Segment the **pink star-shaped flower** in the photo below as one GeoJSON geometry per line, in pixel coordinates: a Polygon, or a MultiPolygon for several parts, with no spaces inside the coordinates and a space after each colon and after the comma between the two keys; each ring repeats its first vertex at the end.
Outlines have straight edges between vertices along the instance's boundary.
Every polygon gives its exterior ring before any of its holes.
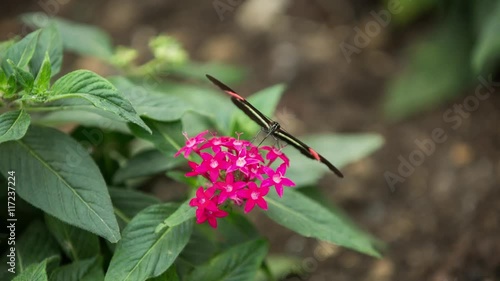
{"type": "Polygon", "coordinates": [[[287,156],[279,149],[276,147],[264,146],[260,148],[268,151],[266,158],[269,162],[271,164],[278,158],[279,158],[285,163],[288,168],[289,166],[289,160],[287,156]]]}
{"type": "Polygon", "coordinates": [[[287,186],[290,187],[295,186],[295,183],[289,179],[285,177],[286,169],[286,165],[287,164],[283,163],[276,169],[276,173],[272,168],[265,166],[263,168],[265,172],[268,176],[268,178],[263,181],[261,185],[261,187],[269,187],[273,185],[275,186],[276,191],[280,198],[283,194],[283,186],[287,186]]]}
{"type": "Polygon", "coordinates": [[[247,166],[249,165],[253,165],[259,163],[259,160],[255,158],[247,157],[247,150],[245,149],[241,149],[238,153],[238,155],[236,156],[230,153],[226,154],[230,160],[231,165],[227,168],[227,172],[229,173],[234,171],[239,170],[243,173],[248,176],[249,171],[247,166]]]}
{"type": "Polygon", "coordinates": [[[221,151],[214,156],[208,153],[201,153],[200,155],[203,160],[201,164],[197,167],[196,172],[202,174],[207,173],[209,178],[212,182],[216,182],[219,176],[221,170],[227,169],[228,164],[225,152],[221,151]]]}
{"type": "Polygon", "coordinates": [[[228,214],[227,212],[220,209],[218,209],[214,211],[208,209],[204,209],[204,212],[202,213],[198,216],[198,212],[197,215],[197,223],[200,224],[208,220],[209,225],[213,228],[217,228],[217,218],[222,218],[227,216],[228,214]]]}
{"type": "Polygon", "coordinates": [[[251,211],[255,206],[256,205],[258,205],[261,209],[266,210],[268,209],[267,203],[263,197],[269,192],[269,187],[262,187],[258,188],[255,182],[249,182],[247,186],[247,189],[242,190],[239,192],[239,196],[246,199],[247,200],[244,208],[244,212],[247,213],[251,211]]]}
{"type": "Polygon", "coordinates": [[[180,149],[174,156],[176,157],[180,155],[183,152],[185,158],[187,158],[192,151],[196,151],[198,150],[197,145],[206,141],[204,137],[205,134],[209,132],[207,130],[200,133],[196,136],[192,138],[188,138],[188,136],[186,132],[183,133],[186,139],[186,143],[185,146],[180,149]]]}
{"type": "Polygon", "coordinates": [[[214,184],[220,191],[220,193],[218,199],[218,204],[222,204],[227,198],[229,198],[234,201],[238,206],[242,203],[242,199],[238,196],[237,192],[241,189],[247,185],[247,183],[242,181],[234,182],[234,177],[233,173],[227,173],[226,175],[225,182],[218,182],[214,184]]]}
{"type": "Polygon", "coordinates": [[[218,209],[216,204],[217,203],[212,200],[212,198],[216,190],[215,188],[209,188],[205,191],[203,187],[199,187],[196,193],[196,197],[191,199],[189,203],[190,207],[198,207],[197,212],[198,214],[198,210],[201,214],[204,210],[204,209],[208,209],[214,211],[218,209]]]}

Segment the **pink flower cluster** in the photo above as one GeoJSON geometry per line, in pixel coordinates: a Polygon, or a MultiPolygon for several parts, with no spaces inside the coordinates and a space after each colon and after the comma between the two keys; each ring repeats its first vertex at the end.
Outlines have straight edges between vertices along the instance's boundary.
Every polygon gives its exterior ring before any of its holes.
{"type": "Polygon", "coordinates": [[[189,177],[202,176],[208,180],[207,188],[199,187],[194,198],[188,203],[193,207],[197,207],[196,213],[197,223],[208,222],[213,228],[217,228],[217,218],[225,217],[229,214],[222,209],[228,201],[240,206],[244,204],[244,211],[248,214],[256,205],[267,211],[267,203],[264,198],[268,194],[270,186],[274,186],[278,195],[282,198],[284,186],[290,187],[295,185],[291,180],[285,177],[286,170],[289,166],[289,159],[278,148],[267,146],[258,147],[246,140],[242,140],[227,136],[219,137],[213,136],[208,139],[204,139],[208,131],[204,131],[192,138],[188,138],[185,132],[186,144],[175,154],[176,158],[182,153],[186,159],[194,152],[201,157],[201,163],[189,161],[191,171],[185,174],[189,177]],[[270,167],[278,158],[282,163],[275,169],[270,167]],[[260,187],[256,182],[260,181],[260,187]]]}

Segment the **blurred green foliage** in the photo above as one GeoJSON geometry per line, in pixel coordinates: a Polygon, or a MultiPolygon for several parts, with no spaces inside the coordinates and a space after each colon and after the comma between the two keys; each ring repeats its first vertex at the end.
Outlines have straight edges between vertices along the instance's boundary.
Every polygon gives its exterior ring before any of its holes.
{"type": "MultiPolygon", "coordinates": [[[[383,110],[390,119],[397,120],[434,107],[463,93],[469,88],[479,83],[478,77],[488,77],[494,73],[500,57],[500,2],[491,0],[479,1],[465,1],[461,0],[447,1],[426,0],[422,1],[400,0],[402,9],[400,13],[393,15],[395,24],[407,28],[409,24],[431,14],[432,23],[426,35],[418,39],[408,47],[405,53],[408,63],[403,71],[389,81],[383,110]]],[[[387,6],[392,1],[386,1],[387,6]]]]}

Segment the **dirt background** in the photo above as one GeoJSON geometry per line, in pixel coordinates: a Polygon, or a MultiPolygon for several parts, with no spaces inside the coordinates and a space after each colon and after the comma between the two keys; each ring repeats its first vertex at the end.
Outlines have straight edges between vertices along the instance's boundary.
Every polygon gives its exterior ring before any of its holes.
{"type": "MultiPolygon", "coordinates": [[[[171,34],[181,41],[196,61],[221,61],[246,66],[249,71],[248,79],[236,88],[247,94],[276,83],[285,82],[289,85],[278,110],[277,117],[288,130],[296,134],[331,132],[378,132],[387,139],[384,147],[369,157],[343,169],[346,179],[340,180],[329,174],[319,185],[331,201],[335,202],[362,227],[389,244],[389,251],[379,260],[310,239],[302,238],[259,216],[258,221],[263,234],[269,238],[273,253],[293,254],[301,258],[307,273],[302,280],[416,280],[421,281],[500,280],[500,149],[500,136],[498,128],[500,98],[495,93],[470,114],[456,130],[443,120],[443,113],[474,92],[465,88],[463,95],[437,108],[401,122],[391,123],[384,118],[380,109],[387,80],[404,68],[403,49],[431,29],[429,16],[406,28],[396,28],[391,24],[381,30],[359,54],[353,54],[348,62],[338,45],[343,42],[352,43],[356,27],[363,28],[373,17],[370,12],[383,10],[380,1],[316,0],[299,0],[280,5],[288,1],[253,1],[221,0],[211,1],[110,0],[106,1],[43,0],[39,1],[3,1],[0,11],[0,40],[22,32],[23,27],[16,18],[21,12],[44,11],[49,14],[99,26],[110,33],[115,43],[126,45],[145,51],[150,37],[160,33],[171,34]],[[429,139],[434,128],[443,128],[447,137],[403,182],[390,189],[384,177],[386,171],[397,173],[400,157],[407,159],[418,147],[414,141],[429,139]],[[229,8],[220,15],[213,6],[224,2],[229,8]]],[[[93,59],[68,56],[64,65],[69,68],[89,68],[106,75],[107,70],[93,59]]],[[[301,280],[298,276],[292,276],[285,280],[301,280]]]]}

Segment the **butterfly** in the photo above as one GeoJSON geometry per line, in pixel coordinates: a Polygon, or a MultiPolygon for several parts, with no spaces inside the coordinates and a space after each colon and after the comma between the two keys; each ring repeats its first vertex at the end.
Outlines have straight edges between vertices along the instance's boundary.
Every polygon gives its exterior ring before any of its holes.
{"type": "Polygon", "coordinates": [[[207,74],[206,77],[214,84],[229,95],[231,96],[232,102],[250,118],[259,125],[268,136],[271,135],[278,139],[282,140],[294,147],[307,157],[320,162],[324,164],[339,177],[343,178],[343,175],[338,168],[337,168],[321,155],[303,142],[298,139],[281,128],[279,123],[271,119],[258,110],[250,103],[225,84],[213,77],[207,74]]]}

